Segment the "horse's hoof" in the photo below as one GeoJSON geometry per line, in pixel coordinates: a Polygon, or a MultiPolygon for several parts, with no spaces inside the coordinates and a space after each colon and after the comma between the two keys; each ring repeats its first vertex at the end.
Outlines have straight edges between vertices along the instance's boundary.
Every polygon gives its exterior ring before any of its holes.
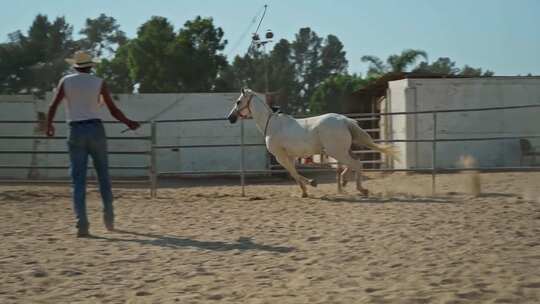
{"type": "Polygon", "coordinates": [[[360,193],[364,196],[368,196],[369,192],[367,189],[359,189],[360,193]]]}
{"type": "Polygon", "coordinates": [[[311,180],[309,180],[309,184],[313,187],[317,187],[317,181],[313,179],[311,180]]]}
{"type": "Polygon", "coordinates": [[[346,187],[346,186],[348,183],[348,181],[344,180],[342,183],[342,187],[346,187]]]}
{"type": "Polygon", "coordinates": [[[304,198],[308,197],[307,193],[302,193],[302,196],[300,197],[304,198]]]}

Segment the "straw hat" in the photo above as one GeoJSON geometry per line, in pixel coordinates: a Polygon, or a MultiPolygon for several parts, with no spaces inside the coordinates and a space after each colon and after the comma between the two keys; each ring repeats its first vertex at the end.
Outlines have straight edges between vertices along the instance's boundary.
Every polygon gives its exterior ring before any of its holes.
{"type": "Polygon", "coordinates": [[[65,59],[66,62],[77,68],[93,67],[99,62],[87,53],[83,51],[76,51],[73,56],[73,58],[69,58],[65,59]]]}

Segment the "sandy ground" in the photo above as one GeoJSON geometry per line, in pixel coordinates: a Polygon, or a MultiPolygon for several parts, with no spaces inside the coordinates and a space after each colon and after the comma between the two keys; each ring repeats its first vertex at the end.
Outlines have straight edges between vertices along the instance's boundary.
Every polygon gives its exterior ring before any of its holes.
{"type": "Polygon", "coordinates": [[[249,185],[246,198],[240,197],[238,186],[204,186],[161,189],[157,202],[150,201],[147,189],[115,188],[118,233],[107,233],[102,225],[99,198],[95,190],[90,190],[88,204],[93,238],[79,240],[75,236],[69,186],[0,186],[0,303],[394,303],[540,303],[540,173],[493,173],[481,175],[483,196],[475,197],[467,194],[467,176],[457,174],[441,176],[438,181],[439,196],[430,197],[430,175],[370,175],[371,179],[365,183],[375,196],[368,198],[357,197],[349,185],[349,194],[335,195],[335,185],[324,184],[310,191],[310,198],[302,199],[296,186],[291,182],[249,185]]]}

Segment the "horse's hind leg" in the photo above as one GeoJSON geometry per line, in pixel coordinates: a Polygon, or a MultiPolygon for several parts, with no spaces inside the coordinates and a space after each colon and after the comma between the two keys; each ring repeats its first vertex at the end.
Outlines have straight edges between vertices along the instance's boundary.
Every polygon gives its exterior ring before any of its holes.
{"type": "Polygon", "coordinates": [[[353,160],[358,164],[359,168],[354,170],[356,170],[355,178],[356,182],[356,188],[362,195],[367,196],[369,193],[368,189],[364,188],[361,183],[362,175],[361,176],[362,164],[357,160],[353,160]]]}
{"type": "MultiPolygon", "coordinates": [[[[344,167],[346,168],[342,171],[341,176],[342,186],[344,187],[347,185],[348,181],[348,175],[352,170],[348,167],[344,167]]],[[[356,154],[354,153],[352,149],[348,151],[348,152],[351,157],[356,160],[358,160],[361,158],[356,154]]],[[[357,175],[361,173],[360,172],[356,172],[357,175]]],[[[358,177],[359,176],[355,177],[358,178],[358,177]]]]}
{"type": "Polygon", "coordinates": [[[347,186],[349,176],[352,171],[349,167],[345,166],[344,166],[340,163],[339,162],[337,169],[337,178],[338,188],[338,192],[341,193],[343,192],[343,188],[347,186]]]}
{"type": "Polygon", "coordinates": [[[346,186],[348,182],[347,178],[350,171],[349,167],[345,167],[340,173],[342,186],[344,187],[346,186]]]}
{"type": "Polygon", "coordinates": [[[356,171],[356,189],[364,195],[368,195],[368,190],[362,187],[361,183],[360,176],[362,169],[362,165],[360,161],[352,157],[350,152],[347,149],[342,151],[327,151],[328,154],[333,157],[341,163],[346,166],[348,170],[352,170],[356,171]]]}

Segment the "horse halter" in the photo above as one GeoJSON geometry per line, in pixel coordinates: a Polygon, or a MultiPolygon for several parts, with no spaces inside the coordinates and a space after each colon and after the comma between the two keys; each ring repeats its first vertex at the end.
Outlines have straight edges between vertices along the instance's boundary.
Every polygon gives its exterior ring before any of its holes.
{"type": "MultiPolygon", "coordinates": [[[[269,125],[271,119],[274,114],[270,108],[270,112],[266,120],[265,126],[264,129],[263,136],[266,137],[267,133],[267,132],[269,125]]],[[[265,104],[266,104],[265,102],[261,100],[262,99],[257,96],[256,96],[259,100],[265,104]]]]}
{"type": "Polygon", "coordinates": [[[267,119],[264,130],[263,136],[266,137],[267,133],[267,128],[268,130],[269,123],[274,113],[270,113],[267,119]]]}
{"type": "MultiPolygon", "coordinates": [[[[238,115],[243,119],[248,118],[248,116],[241,113],[243,110],[247,108],[249,112],[249,115],[252,116],[252,112],[250,107],[253,96],[255,96],[260,100],[263,102],[259,97],[254,94],[251,94],[245,106],[244,106],[237,110],[238,115]]],[[[264,133],[264,137],[266,137],[268,127],[271,119],[274,114],[270,109],[270,114],[269,114],[265,124],[264,133]]]]}
{"type": "Polygon", "coordinates": [[[237,110],[238,115],[242,118],[244,119],[248,118],[248,115],[243,115],[242,112],[246,107],[249,112],[249,116],[252,116],[252,112],[250,108],[250,106],[252,99],[254,95],[255,94],[251,94],[249,97],[248,101],[247,101],[246,105],[237,110]]]}

